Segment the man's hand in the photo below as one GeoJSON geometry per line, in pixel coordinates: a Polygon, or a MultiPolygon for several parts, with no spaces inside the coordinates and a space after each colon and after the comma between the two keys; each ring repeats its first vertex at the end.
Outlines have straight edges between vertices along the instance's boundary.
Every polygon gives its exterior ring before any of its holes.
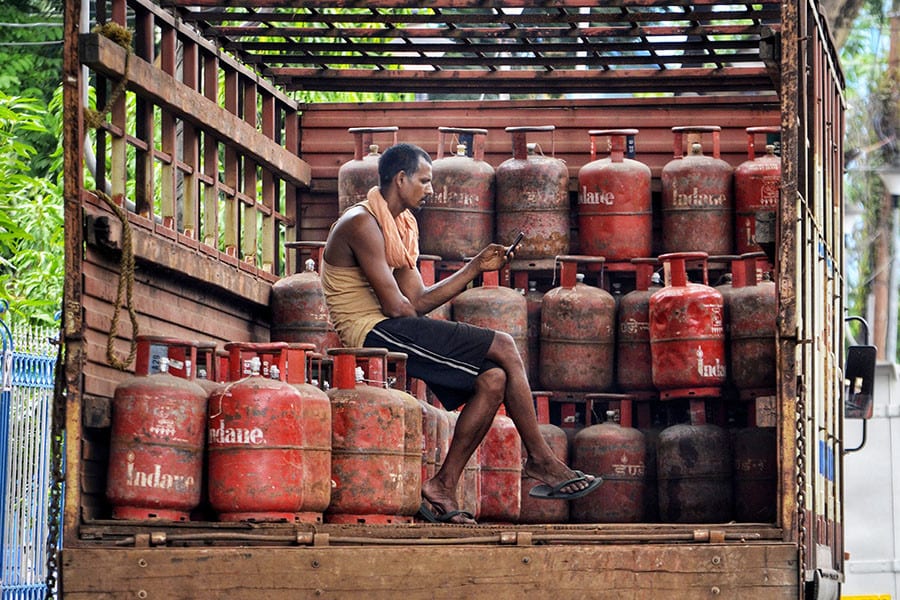
{"type": "Polygon", "coordinates": [[[490,244],[478,253],[473,260],[480,272],[493,271],[498,270],[508,263],[505,254],[508,248],[500,244],[490,244]]]}

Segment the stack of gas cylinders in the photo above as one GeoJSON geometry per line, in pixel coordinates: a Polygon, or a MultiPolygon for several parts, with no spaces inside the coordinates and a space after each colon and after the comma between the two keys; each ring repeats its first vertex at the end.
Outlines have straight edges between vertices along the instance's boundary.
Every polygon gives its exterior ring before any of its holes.
{"type": "MultiPolygon", "coordinates": [[[[510,128],[513,156],[494,168],[484,162],[485,129],[441,128],[433,184],[436,195],[420,214],[422,280],[428,285],[493,240],[511,240],[519,230],[527,233],[510,271],[491,273],[430,316],[474,323],[511,334],[530,376],[541,433],[559,457],[576,469],[602,476],[605,482],[596,492],[574,501],[532,499],[526,492],[537,483],[522,472],[526,452],[509,416],[498,413],[481,447],[464,469],[458,503],[482,522],[533,523],[775,521],[776,439],[773,419],[776,380],[775,333],[776,296],[771,264],[756,242],[755,224],[760,214],[777,209],[781,166],[771,143],[757,156],[756,136],[778,134],[778,128],[747,128],[748,159],[734,168],[719,157],[719,127],[673,127],[673,159],[661,169],[656,202],[650,168],[635,159],[636,129],[589,130],[591,160],[578,173],[578,203],[570,202],[568,167],[527,136],[552,134],[553,126],[510,128]],[[598,158],[598,141],[608,139],[609,157],[598,158]],[[704,155],[704,136],[712,137],[712,156],[704,155]],[[450,155],[442,153],[448,140],[456,143],[450,155]]],[[[322,242],[295,242],[300,268],[272,287],[272,342],[216,344],[153,336],[139,338],[135,375],[117,386],[113,400],[107,494],[113,518],[321,523],[411,523],[421,501],[421,484],[442,467],[459,413],[441,409],[422,383],[405,377],[405,357],[374,349],[342,348],[328,319],[318,274],[322,242]]],[[[338,173],[342,209],[361,199],[377,181],[377,133],[396,133],[396,128],[355,128],[356,156],[338,173]]]]}
{"type": "MultiPolygon", "coordinates": [[[[279,342],[226,344],[221,352],[215,344],[144,335],[138,337],[136,374],[119,385],[114,392],[107,491],[113,518],[135,520],[151,519],[354,524],[411,523],[421,504],[421,484],[441,467],[449,445],[457,415],[426,402],[406,391],[405,356],[380,349],[336,348],[320,355],[313,344],[279,342]]],[[[460,491],[460,504],[485,522],[517,522],[521,506],[522,450],[519,436],[509,417],[499,413],[468,467],[460,491]]]]}

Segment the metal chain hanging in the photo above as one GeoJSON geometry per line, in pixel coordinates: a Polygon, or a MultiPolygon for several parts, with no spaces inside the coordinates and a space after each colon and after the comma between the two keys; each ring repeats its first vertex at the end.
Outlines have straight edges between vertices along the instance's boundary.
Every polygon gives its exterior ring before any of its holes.
{"type": "Polygon", "coordinates": [[[806,402],[803,397],[802,390],[798,390],[797,401],[796,434],[797,453],[796,458],[797,465],[796,469],[797,487],[797,516],[799,556],[798,572],[802,582],[805,574],[807,534],[805,519],[806,487],[806,402]]]}
{"type": "Polygon", "coordinates": [[[54,394],[51,421],[51,441],[50,472],[51,478],[49,494],[48,532],[46,550],[46,584],[45,599],[55,598],[57,589],[58,555],[59,542],[62,526],[63,485],[65,478],[63,469],[64,427],[66,408],[65,347],[62,341],[62,333],[65,329],[61,327],[55,370],[54,394]]]}

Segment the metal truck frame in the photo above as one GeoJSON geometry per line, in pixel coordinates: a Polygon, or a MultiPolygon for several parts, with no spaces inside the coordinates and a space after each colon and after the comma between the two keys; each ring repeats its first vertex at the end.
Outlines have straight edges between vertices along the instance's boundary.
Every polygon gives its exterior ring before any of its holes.
{"type": "Polygon", "coordinates": [[[65,598],[256,598],[260,597],[409,598],[619,597],[837,598],[843,574],[842,487],[843,298],[842,197],[843,78],[823,17],[812,0],[735,5],[713,1],[620,0],[604,11],[584,0],[436,0],[423,9],[409,1],[153,0],[65,1],[64,94],[66,273],[64,308],[66,477],[59,590],[65,598]],[[721,124],[723,157],[738,164],[746,126],[780,125],[783,168],[781,198],[771,239],[778,293],[778,384],[770,404],[779,439],[778,511],[775,523],[403,526],[131,522],[112,520],[104,494],[111,400],[115,387],[128,375],[130,342],[140,332],[219,341],[268,341],[270,286],[297,267],[284,241],[323,239],[337,214],[337,166],[353,157],[347,127],[396,125],[402,138],[432,150],[438,126],[488,128],[487,160],[495,165],[509,154],[505,125],[556,125],[555,138],[540,142],[567,161],[573,179],[588,155],[587,129],[624,126],[640,128],[639,153],[655,174],[671,155],[671,126],[721,124]],[[430,94],[407,102],[299,103],[289,94],[300,89],[430,94]]]}

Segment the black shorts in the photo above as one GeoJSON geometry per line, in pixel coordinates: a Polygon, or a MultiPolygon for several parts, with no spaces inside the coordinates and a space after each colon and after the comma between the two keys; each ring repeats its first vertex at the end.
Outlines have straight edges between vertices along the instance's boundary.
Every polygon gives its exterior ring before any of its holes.
{"type": "Polygon", "coordinates": [[[447,410],[453,410],[468,401],[475,389],[475,381],[479,374],[498,365],[485,357],[494,337],[494,331],[465,323],[440,320],[426,317],[403,317],[382,320],[366,335],[364,347],[377,347],[407,354],[407,374],[425,382],[447,410]]]}

